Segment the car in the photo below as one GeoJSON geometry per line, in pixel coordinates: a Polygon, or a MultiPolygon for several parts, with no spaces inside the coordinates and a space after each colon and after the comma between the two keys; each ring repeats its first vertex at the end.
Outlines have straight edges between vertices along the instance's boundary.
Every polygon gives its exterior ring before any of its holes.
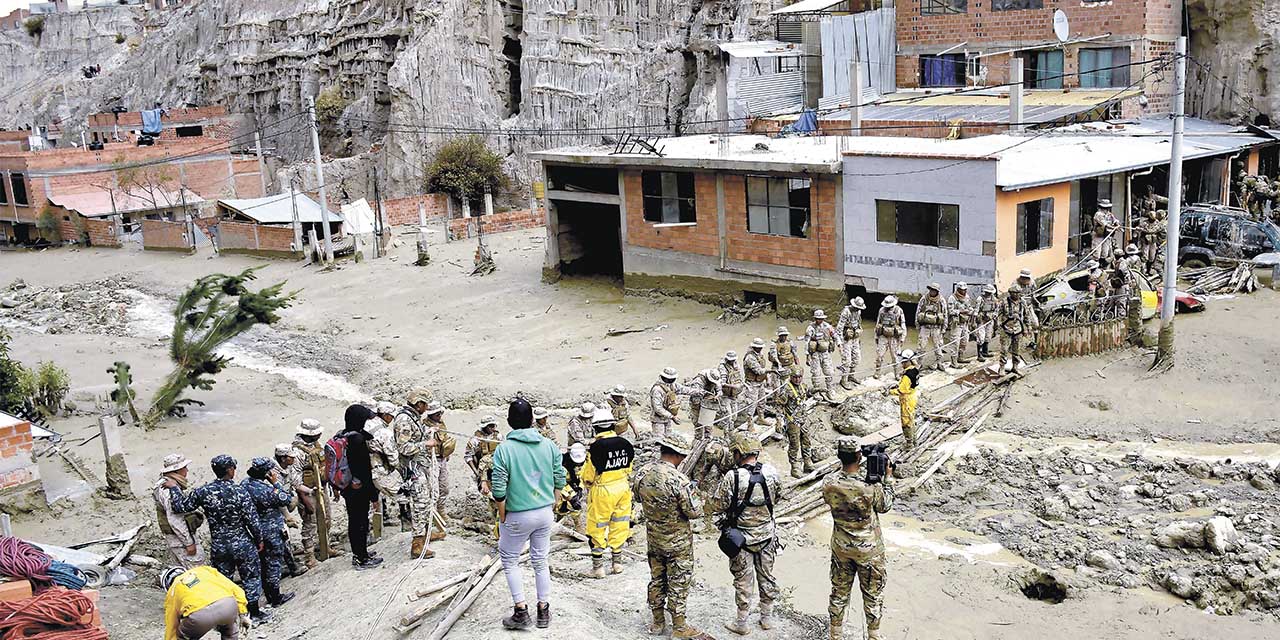
{"type": "MultiPolygon", "coordinates": [[[[1037,289],[1036,299],[1042,312],[1047,315],[1057,312],[1066,312],[1075,305],[1088,299],[1089,291],[1089,271],[1085,269],[1057,275],[1053,280],[1037,289]]],[[[1142,303],[1142,318],[1146,320],[1158,315],[1163,299],[1163,292],[1155,287],[1147,276],[1139,272],[1134,273],[1142,303]]],[[[1178,289],[1175,299],[1175,311],[1181,313],[1200,311],[1205,308],[1205,299],[1178,289]]]]}
{"type": "Polygon", "coordinates": [[[1270,221],[1253,220],[1243,209],[1213,205],[1190,205],[1180,215],[1179,265],[1189,268],[1203,268],[1222,262],[1234,260],[1250,260],[1263,253],[1280,251],[1280,227],[1270,221]]]}

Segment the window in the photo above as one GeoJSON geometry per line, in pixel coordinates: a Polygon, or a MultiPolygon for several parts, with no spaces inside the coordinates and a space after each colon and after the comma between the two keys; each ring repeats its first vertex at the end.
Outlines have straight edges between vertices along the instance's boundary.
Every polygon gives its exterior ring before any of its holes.
{"type": "Polygon", "coordinates": [[[950,204],[881,200],[877,200],[877,241],[930,246],[954,249],[959,249],[959,206],[950,204]]]}
{"type": "Polygon", "coordinates": [[[748,231],[754,233],[804,238],[809,236],[810,198],[810,179],[774,178],[747,175],[746,184],[748,231]]]}
{"type": "Polygon", "coordinates": [[[195,137],[203,137],[203,127],[199,125],[192,125],[190,126],[180,126],[176,128],[176,134],[178,138],[195,137]]]}
{"type": "Polygon", "coordinates": [[[1047,198],[1017,204],[1017,245],[1016,252],[1020,254],[1052,247],[1054,198],[1047,198]]]}
{"type": "Polygon", "coordinates": [[[696,216],[694,194],[694,174],[688,173],[645,171],[642,175],[642,189],[644,205],[644,217],[646,221],[657,223],[696,223],[696,216]]]}
{"type": "Polygon", "coordinates": [[[779,57],[777,60],[777,72],[781,73],[797,71],[801,70],[801,57],[779,57]]]}
{"type": "Polygon", "coordinates": [[[962,14],[967,12],[967,0],[922,0],[921,5],[921,15],[933,15],[962,14]]]}
{"type": "Polygon", "coordinates": [[[993,11],[1004,11],[1034,9],[1042,9],[1044,6],[1044,0],[992,0],[991,7],[993,11]]]}
{"type": "Polygon", "coordinates": [[[921,79],[921,87],[945,87],[964,86],[966,82],[966,71],[967,63],[965,54],[961,53],[953,54],[927,55],[920,55],[921,79]]]}
{"type": "Polygon", "coordinates": [[[2,180],[0,180],[0,205],[7,205],[9,202],[7,194],[7,189],[2,180]]]}
{"type": "Polygon", "coordinates": [[[21,206],[29,206],[28,196],[25,178],[25,175],[21,173],[13,173],[9,175],[12,189],[13,204],[21,206]]]}
{"type": "Polygon", "coordinates": [[[1129,64],[1130,58],[1130,50],[1126,47],[1083,49],[1080,52],[1079,68],[1080,74],[1080,87],[1085,88],[1110,88],[1127,86],[1130,82],[1129,68],[1123,65],[1129,64]]]}
{"type": "Polygon", "coordinates": [[[1184,237],[1200,240],[1202,237],[1204,222],[1204,217],[1201,215],[1194,215],[1183,216],[1180,221],[1180,235],[1184,237]]]}
{"type": "Polygon", "coordinates": [[[1059,50],[1049,50],[1047,51],[1030,52],[1019,55],[1024,59],[1024,83],[1027,88],[1036,89],[1063,89],[1063,52],[1059,50]]]}

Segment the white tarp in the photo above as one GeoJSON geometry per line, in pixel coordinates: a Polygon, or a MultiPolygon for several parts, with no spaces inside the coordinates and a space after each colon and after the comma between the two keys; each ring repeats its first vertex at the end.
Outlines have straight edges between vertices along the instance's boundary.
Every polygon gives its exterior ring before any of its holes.
{"type": "Polygon", "coordinates": [[[894,7],[848,15],[824,17],[820,24],[823,93],[819,105],[825,107],[846,103],[849,95],[849,64],[855,55],[862,64],[862,102],[895,91],[896,15],[894,7]]]}
{"type": "Polygon", "coordinates": [[[349,204],[342,205],[341,210],[343,221],[343,232],[348,235],[371,234],[375,233],[375,214],[366,200],[362,199],[349,204]]]}

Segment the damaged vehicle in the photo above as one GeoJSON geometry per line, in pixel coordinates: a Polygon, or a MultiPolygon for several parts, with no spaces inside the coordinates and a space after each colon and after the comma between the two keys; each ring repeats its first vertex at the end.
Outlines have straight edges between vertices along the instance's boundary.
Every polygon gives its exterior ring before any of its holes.
{"type": "MultiPolygon", "coordinates": [[[[1038,288],[1035,295],[1040,310],[1046,315],[1061,312],[1072,312],[1075,306],[1089,299],[1089,272],[1086,268],[1065,274],[1056,275],[1052,281],[1038,288]]],[[[1142,302],[1142,320],[1149,320],[1159,313],[1163,298],[1162,290],[1154,286],[1147,276],[1139,272],[1134,272],[1135,277],[1142,302]]],[[[1175,301],[1175,311],[1179,314],[1204,310],[1205,299],[1178,289],[1175,301]]]]}

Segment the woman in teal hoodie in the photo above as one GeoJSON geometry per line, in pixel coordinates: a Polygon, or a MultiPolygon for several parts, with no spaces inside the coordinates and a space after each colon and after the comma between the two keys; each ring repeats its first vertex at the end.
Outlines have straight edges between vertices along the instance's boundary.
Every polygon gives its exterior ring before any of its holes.
{"type": "Polygon", "coordinates": [[[527,541],[530,548],[531,563],[534,568],[537,600],[536,627],[548,628],[551,618],[549,599],[551,584],[548,563],[550,536],[554,523],[553,507],[556,494],[566,485],[566,476],[559,447],[552,441],[546,439],[533,428],[532,406],[522,398],[518,398],[509,405],[508,422],[513,431],[497,448],[493,455],[492,492],[497,505],[500,523],[499,552],[514,604],[514,613],[502,621],[506,629],[527,629],[533,624],[523,592],[522,575],[518,560],[527,541]]]}

